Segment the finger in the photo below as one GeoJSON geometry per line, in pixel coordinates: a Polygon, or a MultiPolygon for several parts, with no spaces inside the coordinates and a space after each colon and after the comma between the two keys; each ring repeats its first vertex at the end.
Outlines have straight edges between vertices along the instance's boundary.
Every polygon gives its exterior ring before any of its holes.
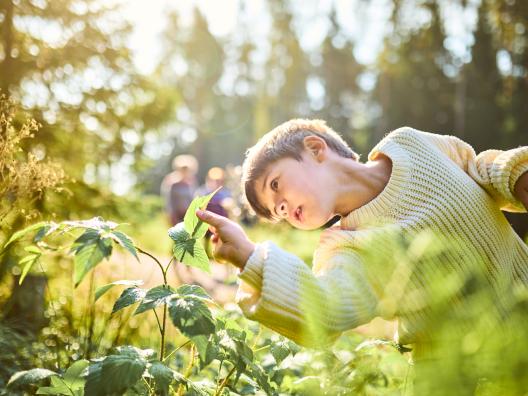
{"type": "Polygon", "coordinates": [[[213,243],[217,243],[219,239],[219,235],[218,234],[214,234],[211,239],[213,243]]]}
{"type": "Polygon", "coordinates": [[[201,220],[215,227],[218,227],[226,221],[226,218],[206,210],[197,210],[196,213],[197,217],[201,220]]]}

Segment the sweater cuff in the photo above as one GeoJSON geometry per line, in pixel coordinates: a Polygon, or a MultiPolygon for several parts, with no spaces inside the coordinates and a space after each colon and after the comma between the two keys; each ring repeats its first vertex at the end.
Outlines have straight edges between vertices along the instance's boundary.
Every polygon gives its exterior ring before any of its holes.
{"type": "Polygon", "coordinates": [[[497,157],[493,163],[491,170],[491,179],[494,186],[508,201],[523,209],[523,206],[513,194],[514,190],[515,184],[521,175],[528,170],[528,145],[510,150],[504,152],[497,157]]]}
{"type": "Polygon", "coordinates": [[[261,290],[262,284],[262,272],[263,264],[266,258],[267,254],[267,250],[263,243],[257,243],[253,252],[250,256],[245,265],[243,270],[239,274],[239,278],[245,282],[249,284],[257,290],[261,290]]]}

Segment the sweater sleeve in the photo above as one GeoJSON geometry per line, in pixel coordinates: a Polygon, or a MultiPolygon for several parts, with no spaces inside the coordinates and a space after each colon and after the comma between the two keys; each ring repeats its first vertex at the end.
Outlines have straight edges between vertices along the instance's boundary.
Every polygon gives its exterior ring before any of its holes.
{"type": "Polygon", "coordinates": [[[523,146],[505,151],[492,149],[476,154],[472,146],[455,136],[441,135],[419,131],[407,127],[401,128],[421,136],[439,149],[460,167],[474,180],[490,194],[502,210],[513,212],[526,212],[524,206],[514,195],[514,185],[523,173],[528,172],[528,146],[523,146]]]}
{"type": "Polygon", "coordinates": [[[247,317],[260,322],[264,325],[302,345],[316,347],[330,344],[344,331],[369,322],[376,314],[377,299],[365,276],[359,257],[351,250],[337,252],[327,259],[324,264],[314,262],[314,267],[322,268],[316,274],[299,258],[282,250],[271,242],[265,242],[258,245],[240,275],[241,282],[237,295],[237,302],[247,317]]]}

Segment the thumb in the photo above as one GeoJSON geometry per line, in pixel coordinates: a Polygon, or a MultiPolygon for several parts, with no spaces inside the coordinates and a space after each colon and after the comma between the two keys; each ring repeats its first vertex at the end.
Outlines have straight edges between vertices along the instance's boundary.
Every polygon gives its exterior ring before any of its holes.
{"type": "Polygon", "coordinates": [[[225,220],[225,218],[216,214],[206,210],[202,210],[198,209],[196,212],[196,214],[198,218],[206,223],[215,227],[219,227],[225,220]]]}

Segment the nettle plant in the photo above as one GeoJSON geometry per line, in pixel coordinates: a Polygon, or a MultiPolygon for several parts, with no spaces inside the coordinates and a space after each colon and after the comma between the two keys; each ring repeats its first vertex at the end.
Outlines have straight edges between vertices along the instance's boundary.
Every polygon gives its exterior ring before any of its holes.
{"type": "Polygon", "coordinates": [[[185,284],[175,288],[168,284],[167,273],[171,265],[182,263],[210,272],[209,260],[200,240],[205,236],[208,226],[195,216],[196,209],[205,209],[213,194],[196,198],[187,210],[184,221],[169,229],[168,233],[174,242],[173,256],[165,266],[154,256],[137,246],[129,236],[119,230],[119,224],[98,217],[85,221],[40,222],[15,233],[4,245],[4,249],[17,242],[31,238],[32,244],[24,248],[27,254],[19,263],[23,269],[18,282],[22,283],[29,270],[48,252],[56,252],[59,248],[48,243],[52,236],[75,236],[67,250],[73,256],[75,288],[104,259],[110,257],[116,243],[140,261],[139,254],[151,257],[163,275],[163,284],[148,290],[141,288],[142,280],[119,280],[97,288],[93,303],[113,287],[126,287],[113,305],[112,314],[137,304],[134,315],[152,314],[157,323],[160,336],[159,352],[127,345],[118,347],[109,355],[89,360],[81,359],[62,372],[39,368],[14,373],[6,388],[13,392],[39,388],[36,394],[59,395],[119,395],[123,394],[160,395],[210,395],[253,394],[259,390],[271,395],[276,394],[283,377],[279,364],[287,357],[296,353],[299,349],[294,343],[282,339],[276,343],[266,339],[263,345],[249,344],[250,333],[228,317],[213,317],[210,307],[216,305],[204,289],[198,286],[185,284]],[[169,320],[188,340],[167,355],[166,333],[169,320]],[[182,374],[171,366],[171,356],[184,346],[190,347],[189,363],[182,374]],[[273,356],[274,362],[259,363],[255,353],[266,349],[273,356]],[[204,371],[216,361],[215,375],[204,371]],[[189,378],[193,375],[203,380],[194,381],[189,378]]]}

